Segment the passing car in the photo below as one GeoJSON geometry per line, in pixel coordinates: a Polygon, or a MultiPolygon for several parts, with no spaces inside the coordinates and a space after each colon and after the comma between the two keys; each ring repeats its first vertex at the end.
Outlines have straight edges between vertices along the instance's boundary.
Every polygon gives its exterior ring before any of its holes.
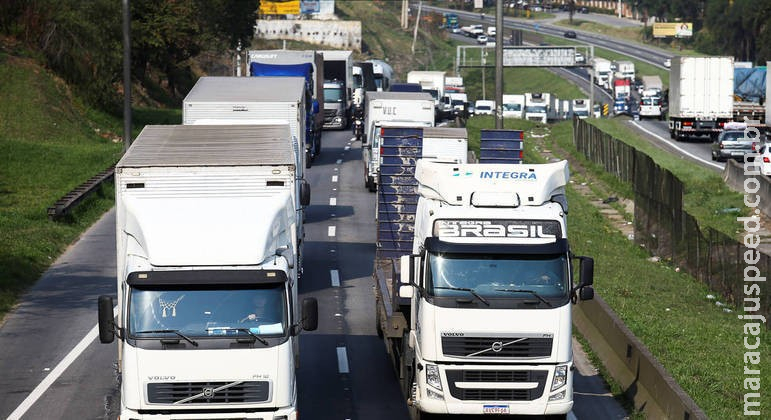
{"type": "Polygon", "coordinates": [[[762,175],[771,176],[771,143],[763,143],[758,151],[760,162],[760,167],[762,175]]]}
{"type": "Polygon", "coordinates": [[[478,35],[476,38],[477,43],[483,45],[485,45],[488,41],[488,37],[485,35],[478,35]]]}
{"type": "Polygon", "coordinates": [[[671,60],[670,58],[666,58],[663,63],[663,64],[666,68],[670,68],[671,66],[671,60]]]}
{"type": "Polygon", "coordinates": [[[575,54],[575,62],[578,63],[585,63],[585,59],[584,55],[580,52],[576,51],[575,54]]]}
{"type": "Polygon", "coordinates": [[[563,33],[565,38],[575,39],[577,36],[575,31],[570,30],[563,33]]]}
{"type": "Polygon", "coordinates": [[[740,162],[744,162],[745,154],[755,152],[760,146],[760,139],[746,136],[745,133],[746,125],[742,123],[728,123],[724,128],[715,141],[711,144],[711,154],[712,160],[721,162],[729,159],[733,159],[740,162]]]}

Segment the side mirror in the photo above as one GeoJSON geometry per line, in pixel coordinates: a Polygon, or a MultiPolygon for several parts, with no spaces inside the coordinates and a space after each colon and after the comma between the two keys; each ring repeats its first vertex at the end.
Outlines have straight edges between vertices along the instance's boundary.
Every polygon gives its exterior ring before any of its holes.
{"type": "Polygon", "coordinates": [[[594,260],[590,257],[580,257],[580,287],[588,286],[593,284],[594,260]]]}
{"type": "Polygon", "coordinates": [[[398,295],[401,298],[409,299],[413,297],[414,290],[413,281],[414,256],[410,255],[404,255],[400,257],[400,273],[398,295]]]}
{"type": "Polygon", "coordinates": [[[589,286],[585,286],[580,289],[579,294],[580,300],[584,301],[588,300],[592,300],[594,297],[594,291],[593,287],[589,286]]]}
{"type": "Polygon", "coordinates": [[[312,113],[315,114],[319,113],[320,109],[318,100],[316,100],[314,99],[312,103],[312,113]]]}
{"type": "Polygon", "coordinates": [[[114,308],[112,297],[103,295],[98,297],[98,320],[99,338],[101,343],[110,343],[114,341],[115,332],[114,313],[113,306],[114,308]]]}
{"type": "Polygon", "coordinates": [[[304,207],[309,206],[310,202],[311,194],[311,189],[309,184],[306,180],[302,180],[300,186],[300,205],[304,207]]]}
{"type": "Polygon", "coordinates": [[[316,298],[304,298],[302,304],[302,326],[305,331],[315,331],[318,326],[318,303],[316,298]]]}

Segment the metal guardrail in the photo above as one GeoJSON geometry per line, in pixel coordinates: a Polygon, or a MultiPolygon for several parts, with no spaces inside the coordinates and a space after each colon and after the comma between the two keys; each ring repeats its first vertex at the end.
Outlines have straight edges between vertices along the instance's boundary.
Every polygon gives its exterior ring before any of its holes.
{"type": "Polygon", "coordinates": [[[47,211],[49,219],[54,221],[59,220],[70,212],[70,210],[89,195],[97,190],[103,182],[111,180],[114,176],[114,164],[107,169],[92,177],[85,182],[66,194],[58,200],[50,207],[48,207],[47,211]]]}

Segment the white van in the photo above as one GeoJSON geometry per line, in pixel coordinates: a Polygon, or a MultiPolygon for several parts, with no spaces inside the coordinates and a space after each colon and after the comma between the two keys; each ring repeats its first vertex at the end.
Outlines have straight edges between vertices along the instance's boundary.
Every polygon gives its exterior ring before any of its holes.
{"type": "Polygon", "coordinates": [[[495,109],[495,101],[489,100],[477,100],[475,103],[475,115],[494,115],[495,109]]]}

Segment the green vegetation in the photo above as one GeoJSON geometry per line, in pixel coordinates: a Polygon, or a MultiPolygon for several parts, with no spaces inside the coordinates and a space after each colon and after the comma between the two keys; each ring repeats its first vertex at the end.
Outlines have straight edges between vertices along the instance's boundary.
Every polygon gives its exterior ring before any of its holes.
{"type": "MultiPolygon", "coordinates": [[[[625,238],[612,226],[592,203],[590,198],[579,194],[572,188],[568,188],[570,207],[569,227],[573,251],[580,255],[595,256],[595,289],[663,365],[683,388],[711,418],[738,418],[742,412],[744,369],[743,321],[737,319],[734,313],[727,312],[705,297],[712,293],[705,285],[674,267],[650,261],[647,251],[625,238]]],[[[539,162],[544,160],[539,153],[544,149],[577,157],[577,153],[572,147],[572,129],[570,121],[548,126],[548,136],[541,140],[529,135],[534,130],[540,130],[539,135],[547,132],[545,128],[526,120],[506,121],[506,128],[525,129],[526,162],[539,162]]],[[[493,118],[476,117],[469,120],[468,128],[471,137],[482,128],[494,128],[493,118]]],[[[577,183],[594,183],[599,181],[593,173],[588,177],[572,167],[572,180],[577,183]]],[[[761,354],[767,354],[771,348],[771,334],[761,335],[761,354]]],[[[771,369],[771,360],[765,358],[759,367],[763,373],[771,369]]],[[[763,396],[763,407],[771,402],[768,396],[763,396]]],[[[679,166],[695,166],[680,161],[679,166]]],[[[478,135],[473,143],[478,150],[478,135]]]]}
{"type": "MultiPolygon", "coordinates": [[[[638,131],[631,127],[627,120],[621,119],[592,119],[591,123],[604,131],[651,156],[658,165],[669,170],[679,178],[685,185],[684,208],[697,219],[702,227],[710,227],[732,236],[736,234],[739,226],[736,221],[736,215],[720,211],[727,208],[745,208],[743,201],[743,195],[730,189],[722,179],[720,173],[705,168],[673,154],[667,150],[660,149],[641,137],[638,131]]],[[[571,144],[561,145],[568,150],[575,151],[571,144]]]]}
{"type": "Polygon", "coordinates": [[[77,207],[64,224],[48,221],[46,209],[62,196],[87,179],[116,162],[122,150],[117,133],[122,125],[120,121],[106,115],[89,110],[71,96],[65,84],[31,61],[10,56],[0,52],[0,106],[0,155],[4,157],[0,169],[0,318],[9,310],[21,292],[39,278],[42,273],[65,249],[84,230],[112,206],[112,193],[109,186],[77,207]]]}

